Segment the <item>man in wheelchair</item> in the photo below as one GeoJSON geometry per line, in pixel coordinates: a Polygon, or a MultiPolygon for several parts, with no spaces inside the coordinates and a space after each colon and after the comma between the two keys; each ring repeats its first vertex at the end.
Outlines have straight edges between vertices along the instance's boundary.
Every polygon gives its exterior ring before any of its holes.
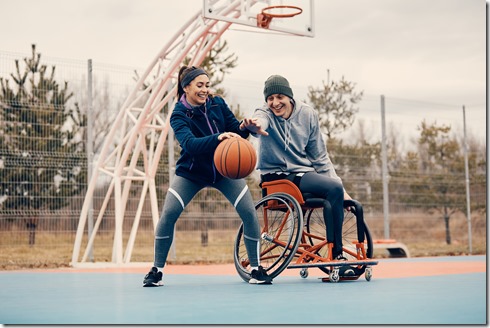
{"type": "Polygon", "coordinates": [[[272,75],[265,81],[264,90],[265,103],[262,107],[255,110],[252,118],[245,118],[240,125],[240,129],[248,129],[259,141],[258,163],[257,167],[261,175],[261,183],[281,179],[287,179],[296,184],[302,193],[309,193],[328,201],[329,206],[324,207],[323,214],[326,226],[328,226],[327,239],[333,243],[332,255],[334,260],[346,260],[342,251],[342,227],[344,215],[343,201],[352,199],[343,188],[342,181],[336,172],[328,154],[326,146],[321,133],[317,110],[304,103],[294,99],[292,90],[287,79],[278,75],[272,75]]]}

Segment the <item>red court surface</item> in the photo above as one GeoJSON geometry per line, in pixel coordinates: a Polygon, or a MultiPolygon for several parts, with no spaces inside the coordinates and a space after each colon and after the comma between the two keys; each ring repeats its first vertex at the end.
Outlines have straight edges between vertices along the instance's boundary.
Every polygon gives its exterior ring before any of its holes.
{"type": "MultiPolygon", "coordinates": [[[[374,274],[374,278],[397,278],[421,276],[429,276],[451,274],[460,274],[467,273],[486,272],[487,264],[485,260],[472,260],[473,257],[430,257],[426,258],[398,259],[380,259],[378,265],[373,266],[374,274]],[[465,259],[461,265],[461,259],[465,259]]],[[[166,275],[181,274],[204,275],[238,275],[233,264],[191,265],[178,265],[168,264],[165,269],[166,275]]],[[[49,272],[100,272],[138,273],[145,274],[153,264],[149,263],[135,263],[125,267],[100,264],[89,264],[84,267],[53,269],[39,269],[30,271],[49,272]]],[[[299,271],[295,269],[282,271],[281,276],[297,276],[299,271]]],[[[319,270],[314,268],[310,268],[310,277],[314,276],[322,277],[326,275],[319,270]]]]}

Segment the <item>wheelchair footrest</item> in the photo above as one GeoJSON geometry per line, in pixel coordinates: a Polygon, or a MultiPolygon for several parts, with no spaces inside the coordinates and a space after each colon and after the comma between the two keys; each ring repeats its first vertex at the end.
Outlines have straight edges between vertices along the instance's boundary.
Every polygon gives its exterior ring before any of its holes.
{"type": "Polygon", "coordinates": [[[377,265],[379,261],[373,260],[354,260],[352,261],[337,261],[321,262],[309,263],[295,264],[291,264],[286,268],[290,269],[299,268],[322,267],[330,266],[337,267],[349,266],[362,265],[377,265]]]}
{"type": "MultiPolygon", "coordinates": [[[[346,277],[344,276],[339,278],[339,281],[352,281],[357,280],[361,277],[359,276],[354,276],[346,277]]],[[[330,278],[328,277],[323,277],[321,278],[317,278],[319,279],[323,282],[330,282],[330,278]]]]}

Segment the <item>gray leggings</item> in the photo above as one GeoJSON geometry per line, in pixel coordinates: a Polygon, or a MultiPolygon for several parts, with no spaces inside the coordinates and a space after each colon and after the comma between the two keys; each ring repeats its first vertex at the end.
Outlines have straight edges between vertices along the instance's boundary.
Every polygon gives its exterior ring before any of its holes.
{"type": "MultiPolygon", "coordinates": [[[[172,185],[168,190],[166,196],[162,215],[157,225],[155,233],[155,253],[154,266],[161,268],[165,265],[167,258],[173,239],[175,225],[182,212],[195,195],[202,189],[209,186],[179,176],[175,176],[172,185]]],[[[258,255],[260,230],[254,204],[248,187],[243,179],[235,180],[224,178],[212,186],[223,193],[225,196],[235,208],[243,222],[245,246],[249,257],[251,266],[254,267],[260,265],[258,255]]]]}

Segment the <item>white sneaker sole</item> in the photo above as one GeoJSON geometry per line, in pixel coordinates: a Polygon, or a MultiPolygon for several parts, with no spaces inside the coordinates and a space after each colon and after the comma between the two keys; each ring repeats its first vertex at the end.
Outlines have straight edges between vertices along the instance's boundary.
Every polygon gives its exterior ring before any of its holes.
{"type": "Polygon", "coordinates": [[[158,283],[154,283],[144,284],[143,287],[156,287],[163,286],[163,281],[159,281],[158,283]]]}
{"type": "Polygon", "coordinates": [[[252,278],[249,280],[249,284],[272,284],[272,282],[269,283],[265,281],[260,281],[254,278],[252,278]]]}

